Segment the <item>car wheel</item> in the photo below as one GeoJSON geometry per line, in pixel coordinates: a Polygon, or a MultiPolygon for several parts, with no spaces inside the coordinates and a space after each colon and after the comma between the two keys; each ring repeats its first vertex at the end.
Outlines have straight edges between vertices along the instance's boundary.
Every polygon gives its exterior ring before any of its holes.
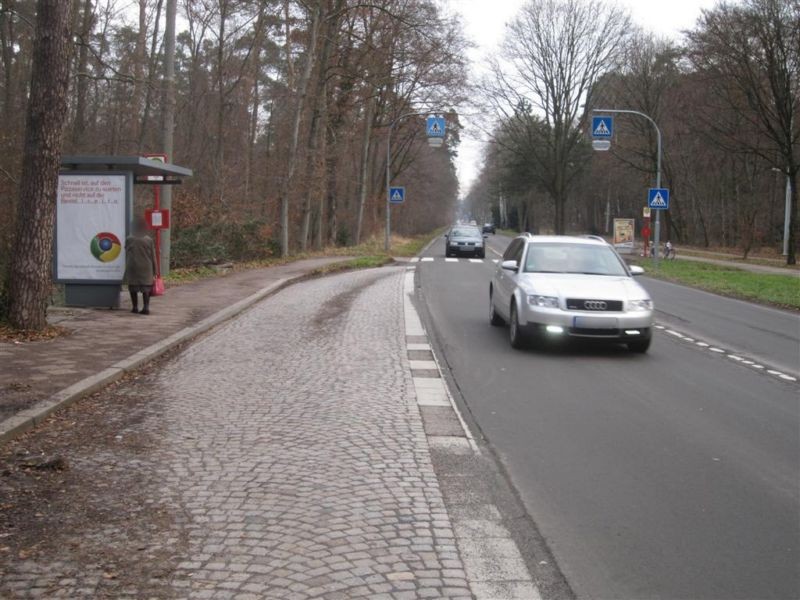
{"type": "Polygon", "coordinates": [[[490,324],[493,326],[502,326],[505,322],[496,311],[494,306],[493,299],[493,295],[490,291],[490,324]]]}
{"type": "Polygon", "coordinates": [[[509,326],[509,340],[512,347],[516,349],[522,349],[525,345],[525,338],[518,320],[516,304],[512,303],[510,311],[509,326]]]}
{"type": "Polygon", "coordinates": [[[482,258],[481,259],[485,258],[485,248],[484,250],[480,250],[477,254],[478,258],[482,258]]]}
{"type": "Polygon", "coordinates": [[[627,345],[629,351],[637,353],[646,353],[649,349],[651,342],[651,338],[646,340],[641,340],[633,342],[628,342],[627,345]]]}

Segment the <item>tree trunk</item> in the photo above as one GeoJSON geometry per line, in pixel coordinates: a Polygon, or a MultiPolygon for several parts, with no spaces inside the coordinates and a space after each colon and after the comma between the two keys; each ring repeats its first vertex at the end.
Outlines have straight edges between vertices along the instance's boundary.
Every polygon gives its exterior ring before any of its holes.
{"type": "Polygon", "coordinates": [[[75,151],[81,152],[86,128],[86,101],[88,90],[88,80],[86,72],[88,63],[88,46],[92,29],[93,13],[92,0],[85,0],[81,24],[81,44],[78,51],[77,80],[75,93],[76,99],[75,117],[72,130],[72,142],[75,151]]]}
{"type": "Polygon", "coordinates": [[[158,70],[158,53],[159,27],[161,19],[163,0],[158,0],[156,8],[156,13],[150,47],[150,56],[147,81],[143,111],[138,142],[137,146],[139,155],[144,152],[144,147],[145,137],[148,131],[152,102],[153,91],[155,87],[155,77],[158,70]]]}
{"type": "Polygon", "coordinates": [[[47,302],[52,283],[52,247],[58,177],[64,125],[66,117],[70,59],[70,23],[71,3],[60,0],[38,0],[30,92],[27,111],[25,144],[23,154],[23,165],[19,196],[15,247],[25,249],[14,253],[10,270],[9,303],[9,320],[12,326],[19,329],[40,330],[47,326],[47,302]]]}
{"type": "Polygon", "coordinates": [[[15,71],[14,66],[14,46],[16,43],[13,24],[13,17],[10,11],[12,7],[8,0],[4,0],[0,5],[1,10],[0,15],[0,44],[2,44],[2,54],[4,77],[4,88],[3,111],[4,122],[8,123],[14,108],[13,84],[15,71]]]}
{"type": "Polygon", "coordinates": [[[220,21],[218,34],[219,40],[217,51],[217,66],[216,71],[218,102],[216,124],[216,140],[214,158],[214,180],[216,188],[215,192],[220,204],[224,204],[224,192],[225,186],[223,180],[224,143],[225,121],[225,104],[226,100],[225,87],[225,59],[224,55],[227,17],[227,2],[220,2],[220,21]]]}
{"type": "Polygon", "coordinates": [[[362,232],[364,211],[369,184],[369,166],[370,148],[373,120],[373,113],[375,101],[375,97],[370,97],[367,101],[367,105],[364,126],[364,133],[362,141],[362,151],[360,163],[359,186],[359,199],[355,240],[355,245],[360,244],[362,232]]]}
{"type": "MultiPolygon", "coordinates": [[[[280,203],[281,213],[280,217],[281,235],[281,256],[289,256],[289,216],[291,187],[297,163],[300,130],[300,126],[306,102],[308,87],[316,57],[316,49],[320,22],[321,0],[317,0],[312,10],[310,28],[310,34],[303,72],[299,81],[293,121],[290,146],[287,158],[287,167],[280,191],[280,203]]],[[[290,56],[286,59],[291,63],[290,56]]]]}
{"type": "Polygon", "coordinates": [[[147,41],[147,0],[139,0],[139,13],[137,37],[134,52],[134,60],[132,75],[134,80],[131,104],[128,115],[128,134],[123,148],[133,151],[139,147],[139,130],[144,99],[144,77],[147,41]]]}
{"type": "MultiPolygon", "coordinates": [[[[175,76],[176,28],[177,0],[166,0],[166,9],[164,67],[164,96],[162,138],[162,150],[167,156],[170,162],[174,161],[173,151],[176,107],[175,76]]],[[[171,248],[171,228],[161,230],[160,236],[161,248],[161,262],[160,269],[162,276],[169,275],[171,248]]],[[[165,210],[170,210],[172,205],[172,185],[162,186],[161,201],[161,207],[165,210]]]]}

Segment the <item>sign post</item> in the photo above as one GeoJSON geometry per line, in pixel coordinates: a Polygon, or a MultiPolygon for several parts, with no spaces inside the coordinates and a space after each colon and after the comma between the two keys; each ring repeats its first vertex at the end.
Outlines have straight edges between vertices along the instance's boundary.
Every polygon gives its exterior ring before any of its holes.
{"type": "MultiPolygon", "coordinates": [[[[661,173],[662,151],[662,139],[660,129],[652,118],[642,112],[633,110],[615,109],[593,109],[593,113],[631,114],[645,118],[652,124],[656,132],[657,149],[656,172],[656,189],[661,189],[661,173]]],[[[655,218],[655,235],[654,242],[655,248],[654,259],[654,263],[657,268],[658,264],[658,247],[660,243],[660,210],[657,210],[655,218]]],[[[602,117],[593,117],[593,126],[594,124],[594,119],[602,119],[602,117]]],[[[613,131],[613,123],[609,131],[613,131]]],[[[668,198],[667,200],[667,209],[668,207],[668,198]]]]}
{"type": "MultiPolygon", "coordinates": [[[[167,225],[163,226],[154,226],[150,217],[146,215],[150,228],[155,230],[156,273],[156,276],[161,277],[161,228],[169,230],[169,210],[167,210],[167,225]]],[[[160,211],[161,207],[160,196],[161,198],[161,185],[153,185],[154,205],[155,211],[160,211]]],[[[145,158],[166,164],[168,160],[167,154],[161,153],[144,154],[145,158]]],[[[160,182],[164,180],[164,176],[148,176],[146,180],[160,182]]]]}
{"type": "Polygon", "coordinates": [[[649,254],[650,240],[651,232],[650,225],[651,209],[646,206],[643,209],[643,217],[644,219],[642,231],[643,245],[643,252],[642,256],[646,258],[649,254]]]}
{"type": "MultiPolygon", "coordinates": [[[[391,188],[391,137],[394,126],[402,120],[412,116],[430,115],[431,111],[415,112],[402,114],[388,125],[386,149],[386,214],[385,237],[385,251],[389,252],[391,244],[391,204],[401,204],[405,198],[405,188],[391,188]],[[392,201],[396,191],[401,190],[398,201],[392,201]]],[[[434,116],[428,116],[426,123],[426,132],[430,147],[439,147],[443,145],[446,131],[446,122],[444,117],[434,116]]]]}

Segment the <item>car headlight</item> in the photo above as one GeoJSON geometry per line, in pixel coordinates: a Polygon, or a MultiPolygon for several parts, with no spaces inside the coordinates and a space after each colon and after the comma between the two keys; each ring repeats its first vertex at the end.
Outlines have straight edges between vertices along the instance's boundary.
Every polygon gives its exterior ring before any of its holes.
{"type": "Polygon", "coordinates": [[[649,299],[641,299],[639,300],[632,300],[628,302],[628,311],[644,311],[653,309],[653,301],[649,299]]]}
{"type": "Polygon", "coordinates": [[[536,306],[551,308],[559,308],[559,302],[557,297],[544,296],[540,295],[529,295],[528,300],[529,304],[536,306]]]}

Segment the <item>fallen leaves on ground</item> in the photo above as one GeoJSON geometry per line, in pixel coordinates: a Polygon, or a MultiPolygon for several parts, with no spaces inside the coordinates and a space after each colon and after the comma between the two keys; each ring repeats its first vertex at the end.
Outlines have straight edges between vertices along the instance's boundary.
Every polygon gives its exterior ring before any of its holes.
{"type": "Polygon", "coordinates": [[[13,328],[6,323],[0,323],[0,342],[12,343],[16,344],[49,340],[68,335],[72,332],[64,327],[54,325],[50,325],[42,330],[21,330],[13,328]]]}

